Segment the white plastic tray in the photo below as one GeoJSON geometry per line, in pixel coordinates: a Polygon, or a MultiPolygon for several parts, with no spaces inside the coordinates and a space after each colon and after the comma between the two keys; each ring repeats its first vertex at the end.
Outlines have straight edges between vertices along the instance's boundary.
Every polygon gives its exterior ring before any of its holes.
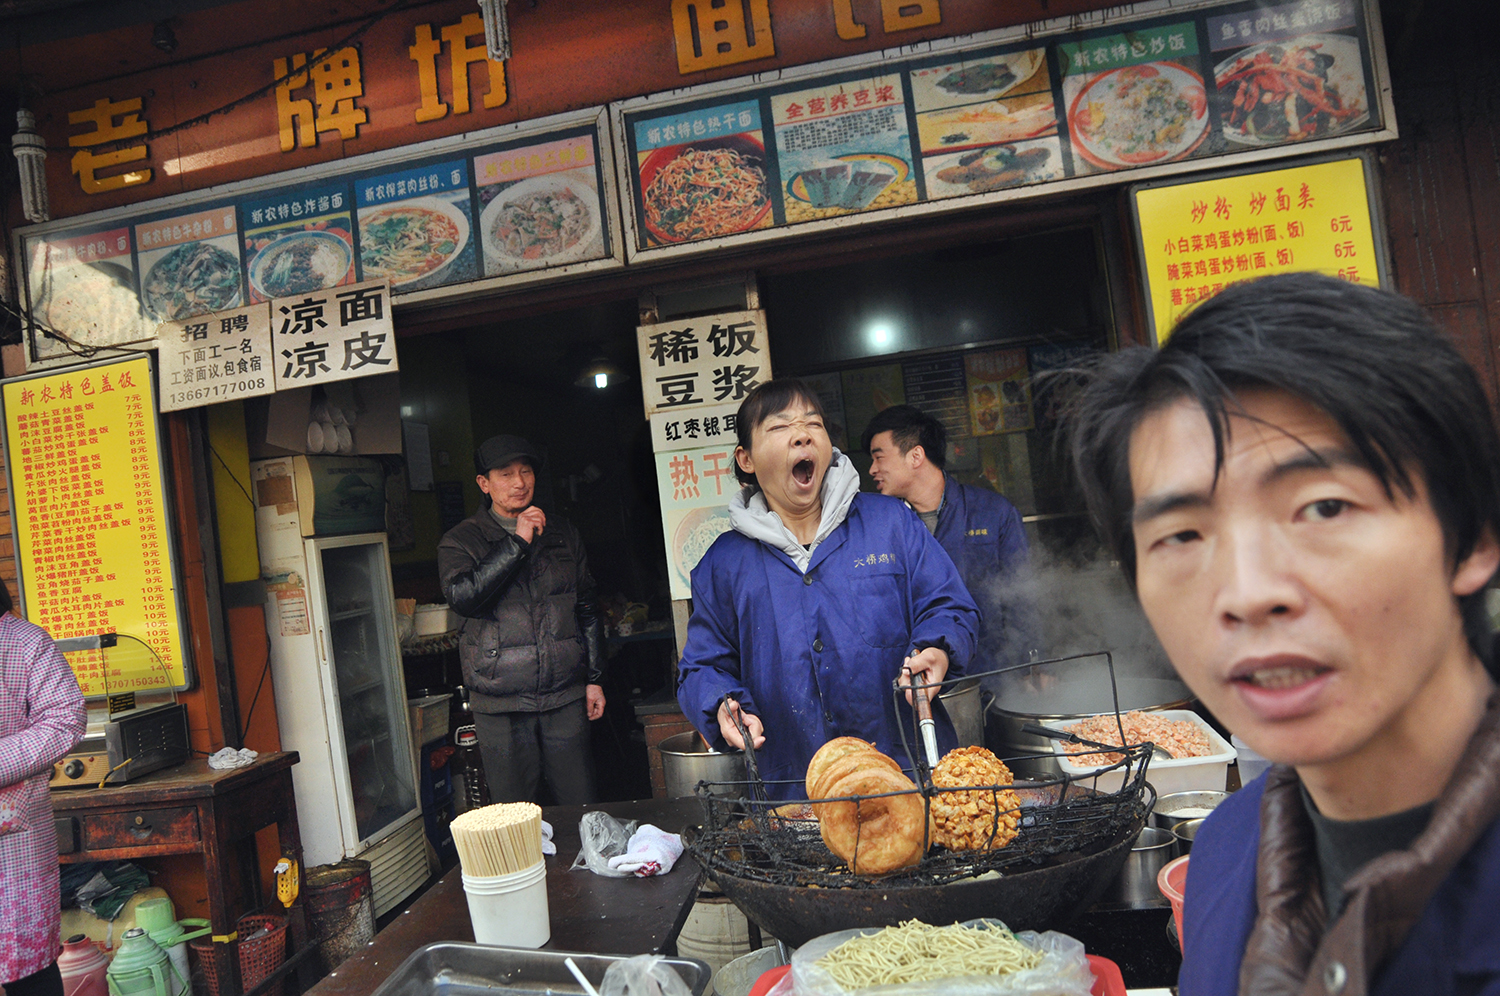
{"type": "MultiPolygon", "coordinates": [[[[1224,791],[1226,787],[1227,767],[1237,756],[1235,748],[1194,712],[1189,710],[1161,710],[1153,713],[1163,719],[1188,720],[1206,733],[1214,752],[1207,756],[1167,760],[1152,758],[1147,769],[1147,780],[1155,787],[1158,798],[1175,792],[1207,790],[1224,791]]],[[[1088,775],[1101,767],[1092,763],[1099,755],[1084,755],[1076,758],[1059,754],[1057,761],[1063,773],[1070,776],[1088,775]]],[[[1089,783],[1101,791],[1112,792],[1118,790],[1124,780],[1124,768],[1100,773],[1095,784],[1089,783]]],[[[1058,728],[1063,729],[1079,721],[1074,720],[1058,728]]]]}

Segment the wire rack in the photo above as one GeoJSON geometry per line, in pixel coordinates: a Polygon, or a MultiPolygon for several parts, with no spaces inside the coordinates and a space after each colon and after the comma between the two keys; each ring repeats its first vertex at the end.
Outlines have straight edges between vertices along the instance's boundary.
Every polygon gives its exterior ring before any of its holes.
{"type": "MultiPolygon", "coordinates": [[[[916,789],[879,795],[829,797],[818,802],[852,802],[858,809],[884,797],[920,795],[925,821],[923,859],[912,867],[882,876],[858,876],[826,847],[802,782],[764,781],[757,777],[752,751],[746,755],[751,776],[743,781],[701,782],[696,789],[705,814],[704,824],[687,843],[699,864],[712,872],[773,884],[825,888],[880,888],[941,885],[991,873],[1001,874],[1060,864],[1104,850],[1140,829],[1155,802],[1155,791],[1145,779],[1154,745],[1143,743],[1118,746],[1073,738],[1086,749],[1068,755],[1082,759],[1114,753],[1121,759],[1080,776],[1065,775],[1004,785],[935,788],[922,752],[910,749],[918,735],[901,727],[902,743],[918,774],[916,789]],[[937,797],[954,803],[967,793],[975,796],[975,808],[991,815],[990,843],[1000,831],[1000,819],[1009,812],[1017,815],[1018,833],[1007,845],[991,849],[952,851],[932,846],[932,806],[937,797]],[[1097,787],[1101,776],[1120,771],[1120,787],[1106,793],[1097,787]]],[[[987,677],[1028,667],[1100,656],[1092,654],[1003,668],[970,677],[987,677]]],[[[1055,756],[1051,754],[1030,754],[1001,759],[1015,761],[1055,756]]],[[[892,685],[898,700],[907,689],[892,685]]],[[[1113,662],[1106,655],[1114,691],[1113,662]]],[[[940,683],[917,688],[942,689],[940,683]]]]}

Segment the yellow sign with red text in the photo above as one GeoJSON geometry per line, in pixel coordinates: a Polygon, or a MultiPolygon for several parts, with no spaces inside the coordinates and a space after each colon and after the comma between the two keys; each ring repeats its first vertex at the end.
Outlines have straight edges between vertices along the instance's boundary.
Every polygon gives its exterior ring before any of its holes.
{"type": "Polygon", "coordinates": [[[1195,305],[1232,283],[1284,272],[1313,271],[1372,286],[1379,286],[1379,268],[1363,160],[1349,159],[1134,190],[1149,302],[1158,342],[1164,342],[1177,322],[1195,305]]]}
{"type": "Polygon", "coordinates": [[[26,618],[57,639],[118,634],[117,647],[77,651],[66,654],[85,696],[186,687],[177,602],[170,551],[150,362],[144,357],[4,383],[3,392],[7,458],[9,462],[16,551],[26,618]]]}

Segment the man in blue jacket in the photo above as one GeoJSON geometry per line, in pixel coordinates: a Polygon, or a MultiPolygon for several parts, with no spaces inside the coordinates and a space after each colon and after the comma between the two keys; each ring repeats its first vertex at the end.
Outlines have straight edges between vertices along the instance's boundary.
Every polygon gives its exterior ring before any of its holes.
{"type": "Polygon", "coordinates": [[[1096,523],[1118,556],[1172,662],[1206,707],[1274,766],[1215,810],[1196,836],[1186,880],[1182,996],[1254,993],[1391,994],[1500,992],[1500,693],[1484,594],[1500,562],[1500,445],[1479,378],[1415,303],[1395,295],[1313,274],[1290,274],[1232,286],[1188,314],[1162,348],[1125,350],[1096,367],[1070,416],[1072,460],[1096,523]]]}
{"type": "Polygon", "coordinates": [[[984,669],[1025,662],[1029,651],[1037,648],[1035,609],[1026,586],[1028,544],[1020,514],[1010,501],[991,489],[963,485],[945,472],[946,432],[939,420],[910,405],[897,405],[879,411],[864,431],[862,443],[871,456],[870,474],[882,494],[899,498],[915,511],[953,561],[982,614],[979,647],[984,669]]]}
{"type": "MultiPolygon", "coordinates": [[[[922,749],[907,706],[897,707],[892,686],[908,668],[920,685],[961,673],[974,650],[978,613],[950,559],[915,517],[895,499],[859,493],[859,478],[848,457],[831,447],[818,397],[796,380],[773,380],[747,396],[737,415],[736,475],[746,487],[730,504],[732,529],[717,539],[692,573],[693,609],[679,674],[678,698],[685,715],[712,745],[743,747],[732,713],[739,712],[757,750],[760,773],[776,798],[801,797],[807,762],[824,742],[842,735],[861,737],[909,769],[914,762],[902,748],[901,725],[913,752],[922,749]]],[[[935,703],[940,750],[957,746],[951,723],[935,703]]]]}

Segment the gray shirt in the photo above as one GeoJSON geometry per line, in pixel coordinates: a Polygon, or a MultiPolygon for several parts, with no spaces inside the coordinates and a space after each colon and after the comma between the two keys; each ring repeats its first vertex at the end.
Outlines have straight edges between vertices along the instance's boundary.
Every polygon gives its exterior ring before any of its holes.
{"type": "Polygon", "coordinates": [[[1320,813],[1306,790],[1301,788],[1302,800],[1313,826],[1323,895],[1330,925],[1341,914],[1344,904],[1344,885],[1353,874],[1370,861],[1388,852],[1405,849],[1426,829],[1434,808],[1433,802],[1401,812],[1371,819],[1348,821],[1331,819],[1320,813]]]}

